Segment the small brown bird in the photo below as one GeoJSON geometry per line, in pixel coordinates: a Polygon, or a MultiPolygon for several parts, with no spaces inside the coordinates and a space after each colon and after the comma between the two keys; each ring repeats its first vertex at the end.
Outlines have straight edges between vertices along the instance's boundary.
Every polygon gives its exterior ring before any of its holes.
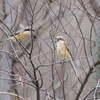
{"type": "Polygon", "coordinates": [[[75,66],[75,63],[74,63],[72,55],[70,51],[66,45],[65,39],[61,36],[57,36],[55,39],[56,43],[56,50],[58,55],[65,59],[69,58],[71,62],[72,66],[73,69],[79,81],[81,82],[79,78],[79,75],[75,66]]]}
{"type": "Polygon", "coordinates": [[[56,43],[57,49],[57,53],[58,55],[63,57],[64,58],[71,58],[71,54],[69,50],[66,46],[66,44],[64,38],[61,36],[57,36],[56,39],[57,40],[56,43]]]}
{"type": "Polygon", "coordinates": [[[14,42],[16,42],[16,39],[21,40],[27,40],[27,38],[31,36],[31,31],[34,32],[36,31],[32,29],[31,26],[29,26],[23,29],[19,32],[17,32],[13,34],[10,35],[9,38],[5,39],[2,41],[0,41],[0,43],[3,43],[4,41],[11,40],[14,42]]]}
{"type": "Polygon", "coordinates": [[[23,39],[26,40],[30,35],[31,37],[31,31],[34,32],[36,31],[30,28],[32,27],[30,26],[28,27],[25,28],[25,30],[24,28],[22,32],[19,32],[15,34],[15,36],[12,34],[10,38],[7,39],[14,41],[15,43],[16,41],[16,39],[20,40],[18,39],[23,40],[23,39]]]}

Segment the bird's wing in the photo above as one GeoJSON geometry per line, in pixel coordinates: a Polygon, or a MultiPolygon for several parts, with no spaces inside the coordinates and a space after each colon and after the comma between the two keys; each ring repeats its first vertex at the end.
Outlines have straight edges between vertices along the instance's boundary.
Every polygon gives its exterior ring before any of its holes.
{"type": "Polygon", "coordinates": [[[66,44],[65,42],[65,44],[66,48],[69,53],[70,57],[74,60],[72,54],[70,50],[66,44]]]}

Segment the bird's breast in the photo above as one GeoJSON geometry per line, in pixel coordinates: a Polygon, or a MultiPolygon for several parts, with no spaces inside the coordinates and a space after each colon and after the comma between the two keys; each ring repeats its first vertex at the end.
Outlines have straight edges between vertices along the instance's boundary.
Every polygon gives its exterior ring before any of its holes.
{"type": "Polygon", "coordinates": [[[62,42],[58,42],[57,45],[57,54],[65,58],[70,57],[70,55],[64,43],[62,42]]]}
{"type": "Polygon", "coordinates": [[[58,55],[63,56],[65,55],[65,49],[66,49],[64,44],[60,42],[58,42],[57,45],[57,51],[58,55]]]}

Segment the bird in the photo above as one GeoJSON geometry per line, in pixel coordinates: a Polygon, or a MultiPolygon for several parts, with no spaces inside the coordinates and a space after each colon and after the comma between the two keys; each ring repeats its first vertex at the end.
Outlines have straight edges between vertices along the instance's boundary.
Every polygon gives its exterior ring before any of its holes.
{"type": "MultiPolygon", "coordinates": [[[[1,43],[5,41],[10,40],[14,42],[16,42],[16,40],[24,40],[28,38],[30,35],[31,37],[31,32],[35,32],[35,30],[30,27],[32,26],[27,26],[26,28],[22,29],[22,30],[10,35],[9,37],[1,41],[0,42],[1,43]]],[[[36,38],[35,35],[34,38],[36,38]]]]}
{"type": "Polygon", "coordinates": [[[63,36],[57,36],[55,37],[56,49],[57,55],[59,55],[61,57],[65,59],[69,59],[71,64],[72,64],[72,69],[73,67],[74,72],[80,83],[81,83],[81,80],[80,80],[78,72],[76,68],[76,64],[74,63],[74,59],[69,49],[63,36]]]}
{"type": "Polygon", "coordinates": [[[66,43],[63,37],[61,36],[57,36],[56,39],[56,47],[57,53],[58,55],[63,57],[64,58],[71,58],[71,54],[69,50],[66,45],[66,43]]]}

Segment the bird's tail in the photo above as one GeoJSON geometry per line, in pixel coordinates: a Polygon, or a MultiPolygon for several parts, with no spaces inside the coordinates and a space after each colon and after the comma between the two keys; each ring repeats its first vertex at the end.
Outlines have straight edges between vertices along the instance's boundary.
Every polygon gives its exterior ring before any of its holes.
{"type": "Polygon", "coordinates": [[[71,59],[70,59],[73,70],[79,82],[82,83],[79,77],[79,74],[76,68],[74,61],[71,59]]]}

